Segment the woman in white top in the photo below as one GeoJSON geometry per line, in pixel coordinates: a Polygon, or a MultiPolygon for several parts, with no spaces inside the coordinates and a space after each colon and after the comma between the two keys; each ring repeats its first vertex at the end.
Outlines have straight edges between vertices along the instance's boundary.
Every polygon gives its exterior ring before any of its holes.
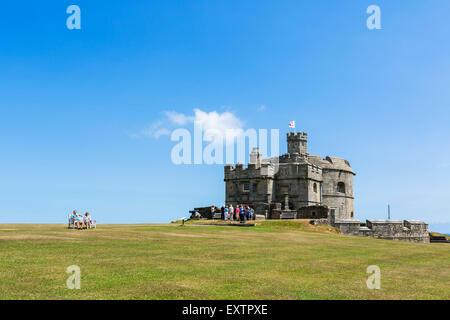
{"type": "Polygon", "coordinates": [[[87,211],[83,217],[83,221],[86,227],[89,228],[90,228],[90,226],[92,223],[91,217],[90,216],[88,212],[87,211]]]}

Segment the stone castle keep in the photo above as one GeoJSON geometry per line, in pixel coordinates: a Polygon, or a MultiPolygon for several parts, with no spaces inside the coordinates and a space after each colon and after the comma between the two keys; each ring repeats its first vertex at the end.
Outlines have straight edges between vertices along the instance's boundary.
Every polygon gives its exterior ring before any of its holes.
{"type": "Polygon", "coordinates": [[[324,206],[334,209],[338,219],[354,219],[353,178],[355,174],[347,160],[328,156],[324,159],[320,156],[309,155],[307,151],[307,134],[300,132],[296,133],[292,132],[287,134],[287,140],[288,152],[278,158],[262,159],[258,148],[254,148],[250,155],[250,161],[247,169],[242,164],[238,164],[234,167],[229,165],[225,166],[226,198],[226,204],[248,204],[255,208],[257,214],[263,215],[267,218],[280,218],[276,215],[295,211],[304,208],[305,215],[311,215],[311,218],[317,218],[324,217],[319,207],[324,206]],[[309,206],[317,207],[317,211],[305,210],[309,206]]]}
{"type": "Polygon", "coordinates": [[[419,221],[367,220],[366,224],[354,219],[354,204],[353,181],[355,174],[349,162],[341,158],[310,155],[307,151],[308,137],[306,133],[299,133],[289,132],[287,136],[287,153],[275,158],[263,159],[258,148],[254,148],[250,155],[250,159],[247,169],[241,163],[234,166],[228,165],[224,167],[224,179],[226,186],[226,204],[236,206],[241,204],[248,205],[254,208],[259,219],[314,219],[315,223],[329,224],[340,229],[342,233],[348,234],[406,241],[429,242],[428,224],[419,221]]]}

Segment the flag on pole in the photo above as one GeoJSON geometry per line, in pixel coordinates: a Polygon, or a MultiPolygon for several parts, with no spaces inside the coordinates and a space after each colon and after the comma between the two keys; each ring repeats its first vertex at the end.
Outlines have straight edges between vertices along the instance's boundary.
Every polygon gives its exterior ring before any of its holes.
{"type": "Polygon", "coordinates": [[[291,128],[295,128],[295,121],[290,121],[289,124],[290,129],[291,128]]]}

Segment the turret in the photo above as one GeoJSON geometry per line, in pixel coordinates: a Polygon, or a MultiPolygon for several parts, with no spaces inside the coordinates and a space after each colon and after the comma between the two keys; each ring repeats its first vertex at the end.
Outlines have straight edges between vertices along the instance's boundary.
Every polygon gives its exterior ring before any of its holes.
{"type": "Polygon", "coordinates": [[[287,135],[288,154],[299,154],[304,155],[308,154],[307,151],[307,133],[297,132],[299,133],[290,132],[287,135]]]}
{"type": "Polygon", "coordinates": [[[259,150],[259,148],[253,148],[252,152],[250,154],[250,164],[254,164],[257,168],[258,167],[261,165],[261,159],[262,155],[259,150]]]}

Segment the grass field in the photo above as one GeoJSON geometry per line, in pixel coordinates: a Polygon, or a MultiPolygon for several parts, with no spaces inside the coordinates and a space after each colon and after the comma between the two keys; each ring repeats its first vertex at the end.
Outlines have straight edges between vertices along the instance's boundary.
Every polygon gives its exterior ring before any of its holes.
{"type": "Polygon", "coordinates": [[[450,299],[450,244],[419,244],[340,235],[332,227],[314,227],[302,221],[283,222],[279,221],[267,221],[248,228],[170,224],[162,225],[129,225],[125,226],[101,225],[95,230],[67,230],[64,225],[0,225],[0,299],[450,299]],[[69,290],[66,286],[66,267],[77,264],[81,269],[81,290],[69,290]],[[366,269],[369,265],[378,265],[381,269],[381,290],[368,290],[366,284],[367,276],[366,269]]]}

